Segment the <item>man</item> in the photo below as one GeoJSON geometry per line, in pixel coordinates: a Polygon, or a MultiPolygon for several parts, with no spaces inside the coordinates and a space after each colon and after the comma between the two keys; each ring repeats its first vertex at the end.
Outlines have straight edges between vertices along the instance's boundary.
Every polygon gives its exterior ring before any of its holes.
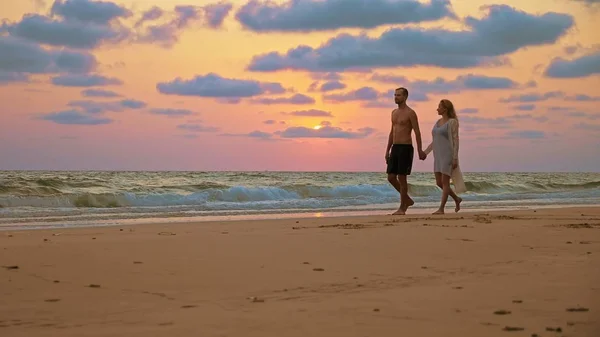
{"type": "Polygon", "coordinates": [[[407,106],[408,90],[402,87],[395,90],[395,103],[399,106],[392,112],[391,121],[392,125],[386,150],[385,158],[387,165],[388,180],[400,194],[400,205],[398,209],[393,215],[404,215],[407,209],[415,203],[408,195],[408,187],[407,176],[411,174],[414,152],[414,148],[412,144],[412,132],[414,129],[416,139],[419,157],[422,161],[426,158],[426,154],[422,151],[422,141],[417,116],[414,110],[407,106]]]}

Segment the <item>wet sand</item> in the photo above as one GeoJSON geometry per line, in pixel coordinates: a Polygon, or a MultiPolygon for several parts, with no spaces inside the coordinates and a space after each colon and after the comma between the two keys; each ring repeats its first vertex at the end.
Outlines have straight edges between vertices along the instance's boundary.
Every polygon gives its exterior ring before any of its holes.
{"type": "Polygon", "coordinates": [[[441,216],[422,215],[349,217],[174,224],[153,224],[117,227],[16,231],[0,232],[0,337],[23,336],[145,336],[335,337],[430,336],[600,336],[600,207],[448,214],[441,216]]]}

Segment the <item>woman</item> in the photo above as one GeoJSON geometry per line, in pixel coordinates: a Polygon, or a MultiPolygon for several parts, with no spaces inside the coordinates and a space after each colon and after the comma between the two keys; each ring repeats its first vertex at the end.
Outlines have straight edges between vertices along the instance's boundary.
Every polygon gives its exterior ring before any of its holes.
{"type": "Polygon", "coordinates": [[[451,196],[455,202],[455,212],[459,212],[462,199],[457,196],[450,186],[450,181],[451,177],[457,193],[466,192],[466,189],[458,161],[459,138],[458,133],[459,125],[455,110],[451,101],[443,98],[438,105],[437,111],[441,118],[434,125],[432,131],[432,142],[424,152],[428,155],[433,149],[434,159],[434,170],[437,186],[442,189],[442,195],[440,207],[434,214],[444,214],[445,205],[449,196],[451,196]]]}

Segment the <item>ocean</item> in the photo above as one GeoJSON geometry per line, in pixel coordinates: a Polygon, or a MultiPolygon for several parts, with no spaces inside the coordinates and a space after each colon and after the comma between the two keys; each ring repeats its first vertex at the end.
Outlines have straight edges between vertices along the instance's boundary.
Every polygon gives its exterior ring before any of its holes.
{"type": "MultiPolygon", "coordinates": [[[[140,172],[0,171],[0,230],[92,226],[122,225],[135,223],[257,219],[349,215],[388,214],[398,207],[398,194],[387,182],[385,173],[353,172],[140,172]]],[[[600,173],[464,173],[468,192],[462,194],[464,211],[600,204],[600,173]]],[[[432,173],[415,172],[409,178],[409,192],[415,203],[408,213],[425,213],[437,209],[442,191],[437,187],[432,173]]],[[[453,212],[453,201],[449,199],[446,212],[453,212]]]]}

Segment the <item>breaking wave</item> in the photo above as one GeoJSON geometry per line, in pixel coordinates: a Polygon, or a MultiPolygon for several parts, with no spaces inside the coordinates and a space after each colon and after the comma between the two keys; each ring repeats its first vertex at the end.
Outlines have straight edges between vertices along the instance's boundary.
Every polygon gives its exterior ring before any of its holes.
{"type": "MultiPolygon", "coordinates": [[[[147,207],[168,206],[203,206],[220,204],[223,209],[228,209],[227,204],[243,205],[251,203],[258,207],[267,207],[268,203],[279,202],[303,201],[307,204],[327,206],[336,206],[386,203],[395,202],[398,197],[397,192],[388,184],[364,184],[333,186],[302,184],[254,187],[250,186],[229,186],[220,183],[174,184],[154,186],[144,185],[136,185],[125,188],[117,188],[100,181],[73,182],[56,179],[46,179],[28,180],[18,179],[10,182],[0,182],[0,207],[64,207],[87,208],[147,207]]],[[[536,182],[522,183],[496,183],[485,181],[467,183],[468,195],[493,195],[497,198],[519,195],[536,195],[560,192],[592,191],[597,192],[600,188],[600,181],[587,182],[578,184],[555,183],[545,184],[536,182]]],[[[409,184],[410,195],[424,199],[439,198],[440,190],[436,185],[409,184]]]]}

